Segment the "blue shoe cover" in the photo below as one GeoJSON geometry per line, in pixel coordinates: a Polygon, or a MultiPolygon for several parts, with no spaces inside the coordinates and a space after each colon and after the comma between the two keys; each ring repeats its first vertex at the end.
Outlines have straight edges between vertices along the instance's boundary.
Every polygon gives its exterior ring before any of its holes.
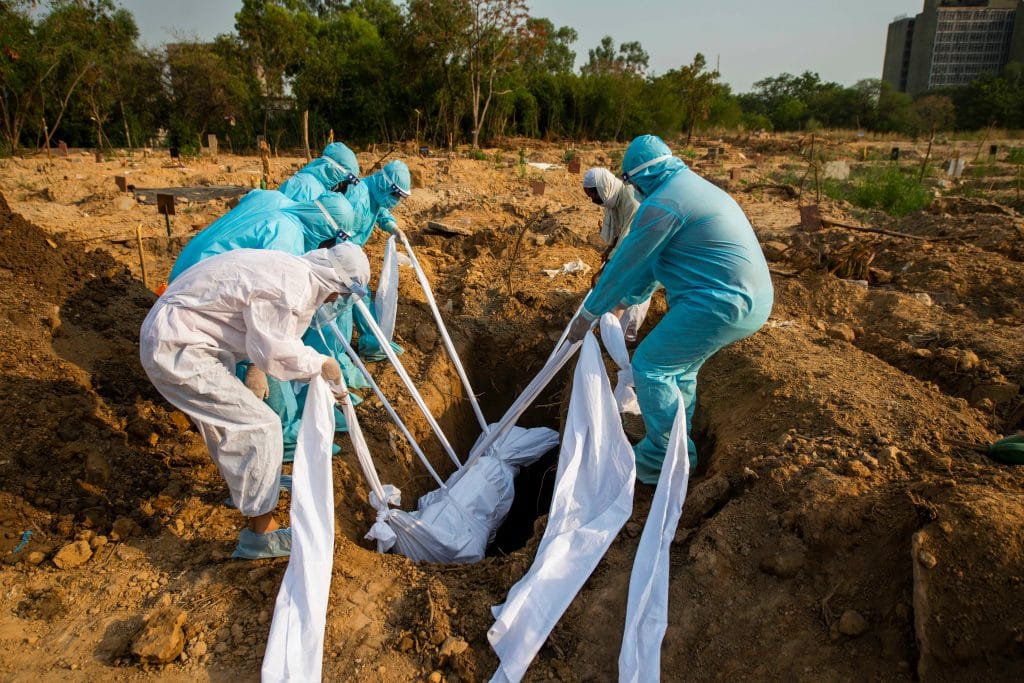
{"type": "Polygon", "coordinates": [[[239,559],[248,559],[252,560],[279,557],[285,557],[290,555],[292,537],[290,528],[284,528],[263,534],[256,533],[246,527],[240,532],[238,545],[232,554],[232,558],[239,559]]]}

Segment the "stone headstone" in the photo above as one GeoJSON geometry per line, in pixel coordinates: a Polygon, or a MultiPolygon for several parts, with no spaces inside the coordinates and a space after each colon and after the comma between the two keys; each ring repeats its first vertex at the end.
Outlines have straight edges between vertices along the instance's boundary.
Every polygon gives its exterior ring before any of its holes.
{"type": "Polygon", "coordinates": [[[994,157],[998,154],[998,150],[999,148],[997,144],[992,144],[989,149],[989,156],[990,158],[994,157]]]}
{"type": "Polygon", "coordinates": [[[730,170],[730,180],[735,181],[739,181],[743,179],[744,175],[744,170],[740,168],[734,168],[730,170]]]}
{"type": "Polygon", "coordinates": [[[966,166],[966,160],[959,158],[950,160],[947,164],[947,176],[958,179],[961,178],[966,166]]]}
{"type": "Polygon", "coordinates": [[[827,162],[824,168],[824,178],[832,180],[847,180],[850,176],[850,166],[846,161],[840,160],[827,162]]]}
{"type": "Polygon", "coordinates": [[[170,147],[169,150],[170,157],[173,159],[180,159],[180,151],[178,147],[170,147]]]}
{"type": "Polygon", "coordinates": [[[127,192],[128,188],[127,177],[122,175],[117,175],[119,176],[115,176],[115,182],[120,192],[127,192]]]}
{"type": "Polygon", "coordinates": [[[218,140],[216,134],[208,134],[207,139],[208,148],[211,155],[216,155],[218,152],[218,140]]]}
{"type": "Polygon", "coordinates": [[[60,156],[66,158],[69,156],[69,152],[67,144],[61,140],[58,145],[58,149],[60,156]]]}
{"type": "Polygon", "coordinates": [[[98,163],[102,163],[104,159],[103,158],[103,154],[101,150],[95,150],[95,162],[98,163]]]}
{"type": "Polygon", "coordinates": [[[892,147],[890,154],[890,160],[895,161],[899,161],[900,157],[900,148],[896,147],[892,147]]]}
{"type": "Polygon", "coordinates": [[[581,170],[581,163],[579,157],[574,157],[567,163],[567,168],[569,172],[575,174],[579,174],[581,170]]]}
{"type": "Polygon", "coordinates": [[[533,195],[540,196],[544,194],[546,183],[542,180],[538,181],[531,181],[531,189],[533,195]]]}

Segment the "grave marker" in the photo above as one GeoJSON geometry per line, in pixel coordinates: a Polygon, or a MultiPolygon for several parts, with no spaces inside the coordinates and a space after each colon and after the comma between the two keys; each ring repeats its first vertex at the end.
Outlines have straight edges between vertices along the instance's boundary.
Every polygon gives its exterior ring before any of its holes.
{"type": "Polygon", "coordinates": [[[68,147],[66,143],[61,140],[58,145],[59,155],[65,158],[69,157],[69,152],[68,147]]]}
{"type": "Polygon", "coordinates": [[[900,148],[896,147],[892,147],[890,154],[890,161],[900,161],[900,148]]]}
{"type": "Polygon", "coordinates": [[[822,229],[823,225],[819,207],[820,206],[816,205],[800,206],[800,213],[801,229],[807,232],[814,232],[822,229]]]}
{"type": "Polygon", "coordinates": [[[170,238],[172,234],[170,216],[175,214],[175,195],[171,194],[156,193],[158,213],[164,215],[166,227],[167,237],[170,238]]]}
{"type": "Polygon", "coordinates": [[[122,175],[117,175],[119,176],[115,176],[115,182],[120,192],[127,192],[128,188],[127,177],[122,175]]]}
{"type": "Polygon", "coordinates": [[[207,139],[208,148],[211,155],[217,155],[219,146],[217,136],[214,134],[208,134],[207,139]]]}

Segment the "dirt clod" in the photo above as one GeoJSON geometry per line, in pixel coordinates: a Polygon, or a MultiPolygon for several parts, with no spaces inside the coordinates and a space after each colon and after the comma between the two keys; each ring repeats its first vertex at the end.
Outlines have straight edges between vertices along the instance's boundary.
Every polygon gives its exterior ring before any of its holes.
{"type": "Polygon", "coordinates": [[[839,632],[847,636],[856,637],[864,633],[868,628],[868,622],[860,613],[854,610],[847,610],[842,615],[839,621],[838,628],[839,632]]]}
{"type": "Polygon", "coordinates": [[[142,629],[132,642],[130,651],[142,661],[152,664],[166,664],[177,658],[181,654],[185,644],[185,638],[183,630],[186,620],[186,612],[172,607],[159,607],[148,616],[142,629]]]}
{"type": "Polygon", "coordinates": [[[53,560],[54,565],[61,569],[70,569],[82,565],[91,558],[93,553],[88,541],[83,540],[79,540],[64,546],[54,555],[53,560]]]}
{"type": "Polygon", "coordinates": [[[840,323],[831,325],[828,328],[827,334],[831,338],[852,343],[856,337],[854,330],[847,324],[840,323]]]}

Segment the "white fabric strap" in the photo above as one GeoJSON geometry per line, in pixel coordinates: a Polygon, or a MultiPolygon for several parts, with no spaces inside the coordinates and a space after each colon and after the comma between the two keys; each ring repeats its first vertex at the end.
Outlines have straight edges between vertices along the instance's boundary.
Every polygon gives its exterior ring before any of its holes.
{"type": "Polygon", "coordinates": [[[619,658],[619,679],[621,683],[644,683],[660,681],[660,651],[667,625],[668,602],[669,596],[670,546],[674,538],[687,492],[689,477],[689,464],[686,422],[686,409],[680,395],[678,409],[671,433],[668,450],[637,551],[631,575],[623,640],[619,658]]]}
{"type": "Polygon", "coordinates": [[[343,391],[340,402],[346,420],[348,432],[359,463],[370,489],[368,497],[370,505],[377,511],[376,520],[364,538],[371,540],[377,540],[378,552],[387,552],[394,544],[397,536],[387,523],[391,512],[390,506],[398,506],[401,502],[401,491],[392,485],[382,485],[360,427],[356,413],[342,375],[341,384],[343,391]]]}
{"type": "MultiPolygon", "coordinates": [[[[557,347],[545,365],[509,408],[499,422],[493,425],[473,447],[463,469],[467,469],[486,453],[508,433],[526,410],[580,347],[580,343],[572,344],[565,343],[557,347]]],[[[451,487],[463,472],[455,472],[448,482],[451,487]]]]}
{"type": "Polygon", "coordinates": [[[388,340],[393,339],[397,315],[399,274],[395,235],[391,235],[386,242],[382,268],[375,298],[375,306],[381,328],[388,340]]]}
{"type": "Polygon", "coordinates": [[[489,426],[485,419],[469,380],[442,318],[429,282],[404,233],[401,237],[405,249],[410,259],[417,277],[439,329],[444,345],[449,356],[463,385],[475,416],[483,432],[488,434],[489,426]]]}
{"type": "Polygon", "coordinates": [[[447,454],[457,468],[461,468],[462,464],[457,455],[427,406],[404,367],[400,361],[366,305],[362,300],[356,300],[355,305],[364,318],[371,331],[380,343],[382,349],[419,408],[447,454]]]}
{"type": "Polygon", "coordinates": [[[643,163],[626,173],[626,176],[631,180],[638,173],[654,165],[668,160],[672,158],[673,154],[665,154],[643,163]]]}
{"type": "Polygon", "coordinates": [[[334,502],[331,464],[333,436],[335,431],[333,398],[325,380],[316,375],[311,381],[302,419],[293,468],[291,503],[292,551],[278,595],[262,667],[262,681],[272,683],[291,681],[321,681],[322,663],[326,617],[333,563],[334,537],[334,502]]]}
{"type": "Polygon", "coordinates": [[[313,203],[318,207],[320,211],[327,220],[334,230],[336,235],[343,234],[335,220],[320,201],[314,198],[313,203]]]}
{"type": "Polygon", "coordinates": [[[619,368],[614,394],[619,407],[619,412],[640,415],[640,410],[634,387],[633,375],[628,352],[619,319],[609,312],[602,316],[600,322],[601,338],[605,348],[619,368]]]}
{"type": "MultiPolygon", "coordinates": [[[[336,321],[331,320],[327,327],[342,345],[347,355],[360,371],[375,394],[381,402],[386,411],[395,423],[429,473],[442,489],[446,488],[446,485],[429,461],[420,446],[371,375],[363,362],[339,328],[336,321]]],[[[322,339],[324,333],[318,329],[322,339]]],[[[328,346],[325,338],[324,340],[324,346],[328,346]]]]}
{"type": "Polygon", "coordinates": [[[602,558],[631,513],[635,471],[632,448],[623,432],[597,342],[592,334],[588,334],[574,375],[573,388],[558,463],[554,495],[545,532],[530,570],[510,591],[505,604],[492,609],[497,619],[488,632],[488,638],[501,663],[491,681],[519,681],[553,628],[602,558]]]}

